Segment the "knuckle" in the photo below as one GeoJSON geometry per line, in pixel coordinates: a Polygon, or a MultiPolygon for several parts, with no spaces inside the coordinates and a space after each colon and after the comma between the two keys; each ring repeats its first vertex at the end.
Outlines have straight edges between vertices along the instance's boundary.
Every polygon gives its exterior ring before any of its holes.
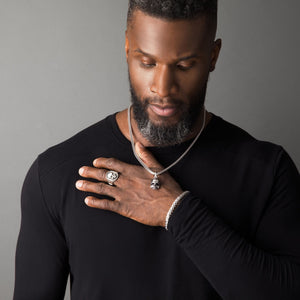
{"type": "Polygon", "coordinates": [[[125,205],[122,207],[122,211],[125,216],[130,217],[131,217],[131,211],[127,205],[125,205]]]}
{"type": "Polygon", "coordinates": [[[99,193],[100,194],[105,192],[105,184],[101,183],[98,183],[97,186],[97,193],[99,193]]]}
{"type": "Polygon", "coordinates": [[[114,192],[115,205],[118,206],[119,206],[120,203],[119,203],[122,198],[122,192],[118,189],[114,189],[115,194],[114,192]]]}
{"type": "Polygon", "coordinates": [[[114,167],[116,163],[116,159],[114,158],[108,158],[106,164],[107,162],[107,167],[109,168],[113,168],[114,167]]]}
{"type": "Polygon", "coordinates": [[[106,200],[102,202],[102,205],[103,209],[110,210],[111,209],[111,205],[110,200],[106,200]]]}
{"type": "Polygon", "coordinates": [[[100,180],[104,178],[105,178],[106,171],[102,169],[98,169],[97,172],[97,176],[99,180],[100,178],[100,180]]]}
{"type": "Polygon", "coordinates": [[[113,200],[115,201],[112,201],[111,206],[113,207],[113,211],[119,213],[120,213],[121,209],[121,202],[117,200],[113,200]]]}

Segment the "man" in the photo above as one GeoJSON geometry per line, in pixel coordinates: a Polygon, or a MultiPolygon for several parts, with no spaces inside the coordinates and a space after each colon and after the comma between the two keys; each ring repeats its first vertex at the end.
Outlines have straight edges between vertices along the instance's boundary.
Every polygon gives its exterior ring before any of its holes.
{"type": "Polygon", "coordinates": [[[238,127],[205,110],[204,103],[208,76],[215,68],[221,45],[221,40],[215,40],[217,13],[217,1],[151,1],[131,0],[129,6],[125,48],[128,65],[133,107],[108,117],[39,155],[28,172],[22,190],[22,221],[16,256],[16,278],[14,299],[63,299],[68,273],[71,279],[71,295],[73,300],[94,299],[256,299],[300,299],[300,186],[299,173],[286,151],[280,146],[257,140],[238,127]]]}

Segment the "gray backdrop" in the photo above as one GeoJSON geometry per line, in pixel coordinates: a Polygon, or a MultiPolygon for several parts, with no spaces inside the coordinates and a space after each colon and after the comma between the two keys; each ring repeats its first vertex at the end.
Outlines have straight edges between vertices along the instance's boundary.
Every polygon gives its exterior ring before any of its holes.
{"type": "MultiPolygon", "coordinates": [[[[15,249],[20,223],[20,191],[26,172],[37,155],[49,147],[62,141],[109,114],[127,107],[129,100],[127,80],[127,70],[124,52],[124,35],[127,5],[127,0],[0,0],[0,97],[1,105],[0,116],[1,154],[0,158],[3,169],[1,175],[1,186],[0,235],[1,240],[0,281],[1,299],[11,299],[13,290],[15,249]]],[[[240,126],[259,139],[268,140],[282,145],[292,157],[299,170],[300,164],[299,124],[299,101],[300,97],[299,70],[300,36],[298,31],[300,24],[298,16],[300,5],[298,0],[254,0],[250,1],[220,0],[218,37],[223,38],[223,46],[216,71],[211,76],[206,103],[209,110],[240,126]]]]}

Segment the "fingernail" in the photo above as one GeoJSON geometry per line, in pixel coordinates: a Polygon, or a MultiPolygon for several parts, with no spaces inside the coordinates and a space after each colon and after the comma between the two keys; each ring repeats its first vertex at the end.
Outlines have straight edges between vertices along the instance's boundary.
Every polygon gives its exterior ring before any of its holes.
{"type": "Polygon", "coordinates": [[[82,166],[79,170],[79,174],[82,175],[84,172],[84,168],[82,166]]]}
{"type": "Polygon", "coordinates": [[[84,201],[88,206],[89,202],[89,199],[87,198],[86,197],[84,201]]]}
{"type": "Polygon", "coordinates": [[[77,187],[81,188],[83,185],[83,181],[77,181],[76,184],[77,187]]]}
{"type": "Polygon", "coordinates": [[[139,156],[141,155],[141,147],[139,143],[137,142],[135,145],[135,147],[136,151],[139,156]]]}

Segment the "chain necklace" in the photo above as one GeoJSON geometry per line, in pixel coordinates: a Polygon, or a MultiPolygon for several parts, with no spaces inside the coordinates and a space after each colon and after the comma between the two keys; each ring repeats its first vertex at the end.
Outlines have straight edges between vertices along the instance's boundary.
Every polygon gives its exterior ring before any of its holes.
{"type": "Polygon", "coordinates": [[[154,176],[154,177],[151,182],[150,188],[156,190],[160,188],[160,182],[158,178],[158,176],[167,171],[179,162],[189,151],[196,142],[200,136],[205,126],[206,118],[206,111],[204,105],[203,108],[203,123],[201,128],[199,132],[193,141],[180,157],[166,168],[158,172],[152,171],[141,159],[137,154],[135,150],[135,145],[134,145],[132,128],[131,123],[131,114],[130,112],[131,108],[131,104],[128,109],[128,124],[130,136],[131,143],[133,152],[136,158],[139,162],[148,172],[154,176]]]}

